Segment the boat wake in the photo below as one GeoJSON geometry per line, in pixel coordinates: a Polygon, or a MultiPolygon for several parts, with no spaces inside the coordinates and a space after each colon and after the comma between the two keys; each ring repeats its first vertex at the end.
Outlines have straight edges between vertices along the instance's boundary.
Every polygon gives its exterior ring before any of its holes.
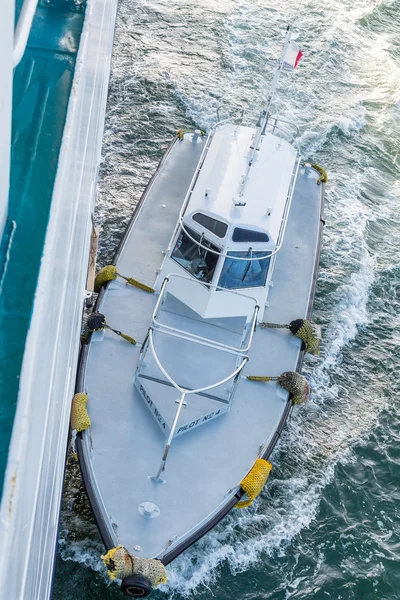
{"type": "MultiPolygon", "coordinates": [[[[360,267],[336,293],[339,298],[326,329],[322,358],[308,361],[306,370],[311,373],[312,393],[311,403],[298,411],[289,423],[279,445],[272,455],[274,470],[266,488],[254,507],[244,511],[234,511],[214,530],[176,560],[169,568],[170,577],[166,591],[172,596],[176,592],[186,597],[211,585],[221,574],[221,568],[227,565],[233,575],[264,564],[271,556],[284,558],[287,548],[305,528],[309,528],[317,516],[324,490],[333,481],[336,467],[354,459],[350,447],[368,433],[383,405],[376,402],[365,411],[364,400],[355,389],[347,391],[335,382],[341,371],[342,356],[356,336],[359,328],[368,324],[367,302],[369,289],[373,280],[374,262],[364,250],[360,257],[360,267]],[[352,392],[359,397],[347,398],[352,392]]],[[[281,577],[287,578],[286,566],[280,573],[281,577]]],[[[275,568],[279,569],[279,560],[275,560],[275,568]]]]}

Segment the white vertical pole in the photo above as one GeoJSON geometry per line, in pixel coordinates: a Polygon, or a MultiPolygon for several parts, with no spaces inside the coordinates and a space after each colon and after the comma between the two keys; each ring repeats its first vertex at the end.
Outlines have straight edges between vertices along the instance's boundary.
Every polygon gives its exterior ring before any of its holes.
{"type": "Polygon", "coordinates": [[[6,219],[8,206],[10,158],[11,132],[12,98],[13,53],[14,35],[14,10],[15,0],[3,0],[1,10],[0,33],[0,79],[1,83],[0,94],[0,240],[1,240],[6,219]]]}
{"type": "Polygon", "coordinates": [[[25,0],[21,8],[17,24],[15,30],[15,34],[13,58],[14,68],[18,65],[22,58],[25,51],[37,6],[39,0],[25,0]]]}
{"type": "Polygon", "coordinates": [[[288,24],[286,32],[285,42],[278,65],[274,74],[270,90],[266,107],[261,111],[252,147],[252,151],[249,157],[246,172],[243,178],[239,193],[239,197],[242,197],[244,194],[246,183],[257,152],[260,141],[268,121],[270,108],[273,102],[280,74],[283,68],[284,60],[291,37],[290,27],[288,24]]]}
{"type": "Polygon", "coordinates": [[[164,452],[160,466],[156,476],[150,478],[158,482],[164,482],[160,477],[161,473],[165,470],[166,463],[169,451],[178,421],[182,408],[185,404],[185,392],[183,392],[179,401],[179,403],[174,419],[167,442],[165,447],[164,452]]]}

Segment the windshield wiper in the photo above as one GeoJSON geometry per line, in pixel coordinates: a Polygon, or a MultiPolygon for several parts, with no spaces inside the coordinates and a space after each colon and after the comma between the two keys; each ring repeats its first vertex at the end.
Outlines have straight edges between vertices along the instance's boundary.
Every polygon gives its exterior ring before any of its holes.
{"type": "MultiPolygon", "coordinates": [[[[247,275],[251,265],[251,260],[249,260],[248,265],[247,265],[241,281],[243,282],[245,279],[247,275]]],[[[249,258],[251,259],[252,257],[252,249],[253,248],[249,247],[248,251],[248,255],[250,252],[250,254],[249,258]]]]}

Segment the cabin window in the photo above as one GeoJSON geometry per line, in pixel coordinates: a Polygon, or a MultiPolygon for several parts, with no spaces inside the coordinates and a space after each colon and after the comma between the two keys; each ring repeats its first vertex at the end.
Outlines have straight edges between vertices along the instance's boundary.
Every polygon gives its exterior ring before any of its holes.
{"type": "Polygon", "coordinates": [[[190,237],[182,229],[172,253],[172,258],[192,275],[199,280],[207,283],[211,282],[215,271],[219,256],[201,247],[189,238],[192,238],[215,252],[220,252],[220,249],[198,234],[191,229],[186,227],[190,237]]]}
{"type": "Polygon", "coordinates": [[[191,217],[194,221],[201,225],[215,235],[220,238],[224,238],[226,234],[228,228],[227,224],[202,213],[196,213],[191,217]]]}
{"type": "Polygon", "coordinates": [[[232,241],[237,242],[247,243],[252,242],[269,242],[269,237],[266,233],[254,230],[236,227],[233,232],[232,241]]]}
{"type": "Polygon", "coordinates": [[[228,289],[234,289],[258,287],[265,286],[270,259],[268,251],[253,251],[250,247],[248,251],[239,251],[229,252],[222,269],[218,286],[228,289]],[[253,258],[253,260],[235,260],[235,257],[246,258],[253,258]]]}

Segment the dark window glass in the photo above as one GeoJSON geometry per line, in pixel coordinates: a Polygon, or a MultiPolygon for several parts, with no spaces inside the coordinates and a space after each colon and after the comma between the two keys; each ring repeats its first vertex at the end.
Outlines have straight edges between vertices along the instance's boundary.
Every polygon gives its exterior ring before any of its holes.
{"type": "Polygon", "coordinates": [[[229,252],[223,266],[218,286],[228,289],[235,289],[257,287],[261,287],[265,285],[270,259],[268,250],[253,252],[250,248],[248,251],[233,252],[229,252]],[[235,257],[252,257],[254,260],[235,260],[235,257]]]}
{"type": "MultiPolygon", "coordinates": [[[[192,275],[201,281],[211,283],[219,256],[201,247],[195,242],[182,230],[181,231],[172,254],[172,258],[192,275]]],[[[208,248],[220,253],[220,249],[205,239],[203,235],[199,235],[190,228],[186,227],[189,234],[192,238],[208,248]]]]}
{"type": "Polygon", "coordinates": [[[233,232],[232,239],[235,242],[269,242],[269,236],[265,233],[253,230],[246,229],[242,228],[235,228],[233,232]]]}
{"type": "Polygon", "coordinates": [[[193,220],[201,225],[207,229],[215,235],[220,238],[224,238],[226,234],[228,227],[226,223],[220,221],[201,213],[195,213],[192,217],[193,220]]]}

